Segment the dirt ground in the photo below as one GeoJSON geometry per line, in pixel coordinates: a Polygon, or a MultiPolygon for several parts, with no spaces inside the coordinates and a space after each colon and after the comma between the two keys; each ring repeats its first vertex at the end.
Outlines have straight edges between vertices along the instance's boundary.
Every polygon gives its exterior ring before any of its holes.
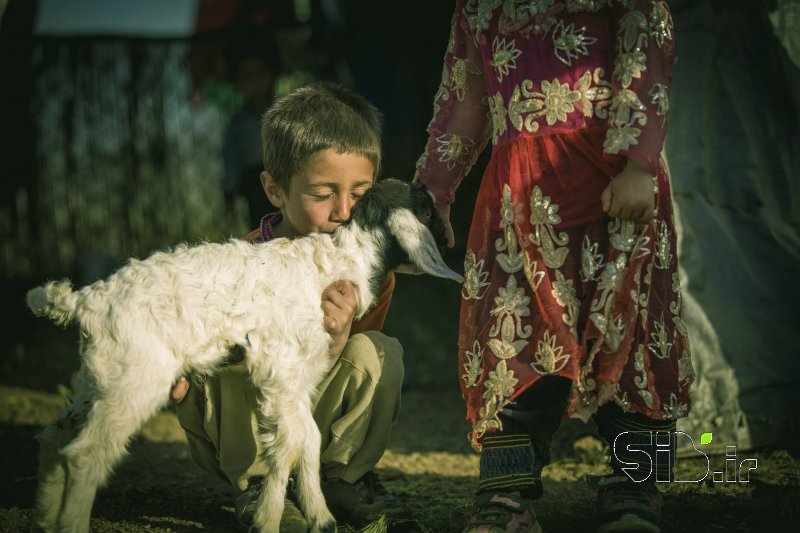
{"type": "MultiPolygon", "coordinates": [[[[455,382],[415,379],[415,373],[437,371],[422,364],[430,358],[421,357],[407,365],[410,375],[404,395],[402,413],[392,435],[391,444],[377,468],[388,488],[407,500],[423,532],[460,532],[470,512],[471,500],[477,484],[478,457],[467,444],[462,402],[455,382]]],[[[96,532],[236,532],[232,503],[235,493],[225,483],[205,473],[192,460],[175,416],[169,409],[151,421],[132,445],[130,454],[114,474],[108,486],[99,492],[93,511],[92,530],[96,532]]],[[[77,364],[75,331],[59,329],[49,324],[27,329],[3,349],[0,369],[0,532],[29,531],[36,480],[36,432],[54,420],[68,392],[66,385],[77,364]]],[[[753,456],[759,462],[748,483],[713,483],[710,474],[704,482],[663,484],[665,500],[664,532],[796,531],[800,513],[800,460],[784,450],[762,450],[739,454],[738,460],[753,456]]],[[[567,420],[557,435],[553,448],[554,462],[544,470],[545,495],[535,507],[545,532],[589,532],[593,529],[594,497],[583,476],[607,472],[604,446],[593,435],[593,426],[567,420]]],[[[703,459],[678,459],[679,479],[696,478],[707,467],[703,459]]],[[[724,468],[724,457],[710,456],[711,471],[724,468]]],[[[397,337],[415,335],[415,329],[394,326],[397,337]]],[[[437,370],[447,376],[452,367],[437,370]]]]}

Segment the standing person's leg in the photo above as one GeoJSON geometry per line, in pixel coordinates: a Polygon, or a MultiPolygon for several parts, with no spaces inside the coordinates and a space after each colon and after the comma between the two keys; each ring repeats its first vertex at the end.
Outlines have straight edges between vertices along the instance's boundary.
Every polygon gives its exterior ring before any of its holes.
{"type": "Polygon", "coordinates": [[[655,481],[668,481],[673,479],[672,473],[675,460],[676,445],[674,420],[657,421],[636,413],[625,413],[617,404],[608,404],[601,407],[594,417],[599,433],[610,447],[612,474],[590,480],[597,490],[597,512],[598,532],[602,533],[623,530],[643,531],[656,533],[660,531],[659,525],[661,514],[662,498],[655,481]]]}
{"type": "Polygon", "coordinates": [[[547,376],[543,378],[504,408],[499,417],[503,425],[502,429],[483,437],[480,461],[480,479],[474,512],[465,533],[481,531],[496,533],[508,531],[541,531],[532,505],[532,501],[542,496],[541,471],[550,462],[550,448],[553,435],[559,426],[566,408],[571,382],[565,378],[547,376]]]}

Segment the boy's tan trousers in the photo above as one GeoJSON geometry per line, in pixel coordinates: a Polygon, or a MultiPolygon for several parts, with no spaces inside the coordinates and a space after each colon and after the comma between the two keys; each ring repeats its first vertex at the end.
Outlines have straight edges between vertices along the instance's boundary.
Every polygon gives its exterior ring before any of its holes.
{"type": "MultiPolygon", "coordinates": [[[[403,349],[397,340],[374,330],[351,336],[334,367],[321,385],[313,415],[321,434],[321,471],[323,479],[340,478],[351,483],[374,468],[386,449],[392,424],[399,414],[401,388],[403,377],[403,349]]],[[[240,362],[224,368],[219,375],[201,384],[192,383],[186,396],[176,407],[179,420],[185,432],[193,457],[206,470],[223,478],[241,490],[246,490],[248,477],[265,474],[266,468],[258,454],[255,390],[251,383],[244,363],[240,362]]]]}

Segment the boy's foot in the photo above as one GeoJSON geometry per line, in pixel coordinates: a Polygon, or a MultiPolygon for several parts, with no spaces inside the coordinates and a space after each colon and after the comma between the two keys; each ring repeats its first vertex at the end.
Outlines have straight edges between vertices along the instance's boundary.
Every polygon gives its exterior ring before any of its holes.
{"type": "Polygon", "coordinates": [[[383,516],[389,522],[410,520],[405,506],[400,500],[388,492],[374,472],[368,472],[353,484],[341,479],[329,479],[322,482],[322,490],[331,513],[336,517],[338,523],[342,523],[357,527],[362,527],[378,520],[383,516]]]}
{"type": "Polygon", "coordinates": [[[494,493],[479,494],[476,499],[474,512],[464,533],[541,533],[541,527],[534,512],[532,500],[523,497],[517,492],[498,492],[494,493]]]}
{"type": "Polygon", "coordinates": [[[635,483],[624,475],[611,475],[587,480],[598,489],[596,504],[597,522],[597,533],[622,533],[626,532],[647,533],[660,533],[659,521],[661,517],[662,497],[654,483],[635,483]]]}
{"type": "MultiPolygon", "coordinates": [[[[254,476],[249,479],[247,489],[235,499],[234,504],[236,520],[242,530],[251,533],[258,533],[258,528],[253,523],[256,505],[263,482],[263,476],[254,476]]],[[[284,508],[280,524],[280,533],[307,533],[309,525],[296,503],[292,489],[293,482],[291,478],[284,504],[284,508]]]]}

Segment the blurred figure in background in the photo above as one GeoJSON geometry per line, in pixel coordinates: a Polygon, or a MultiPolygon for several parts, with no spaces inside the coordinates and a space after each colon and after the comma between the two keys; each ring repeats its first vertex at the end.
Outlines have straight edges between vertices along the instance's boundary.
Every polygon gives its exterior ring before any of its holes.
{"type": "Polygon", "coordinates": [[[272,210],[264,196],[259,178],[263,165],[263,151],[261,143],[261,119],[263,113],[273,100],[276,82],[281,72],[280,50],[272,31],[266,28],[248,28],[240,33],[232,35],[226,46],[226,61],[231,81],[243,96],[243,102],[231,115],[225,132],[223,148],[224,172],[222,183],[227,214],[235,220],[237,212],[236,203],[242,200],[247,204],[247,228],[257,227],[263,214],[272,210]]]}

